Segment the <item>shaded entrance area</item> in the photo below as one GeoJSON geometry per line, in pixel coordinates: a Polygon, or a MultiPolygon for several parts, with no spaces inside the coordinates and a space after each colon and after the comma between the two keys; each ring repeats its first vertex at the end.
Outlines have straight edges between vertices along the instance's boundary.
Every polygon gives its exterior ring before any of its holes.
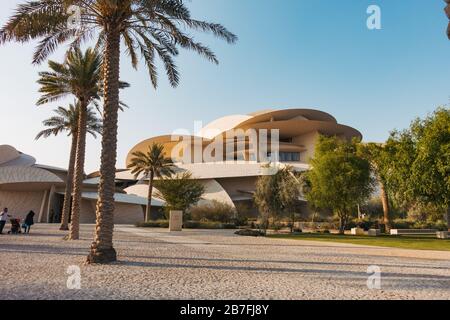
{"type": "Polygon", "coordinates": [[[36,167],[5,166],[7,167],[0,167],[0,206],[8,208],[11,215],[16,218],[24,219],[30,209],[36,213],[35,222],[50,222],[51,216],[55,216],[59,210],[53,203],[53,198],[59,188],[64,188],[64,180],[57,175],[49,171],[36,167]]]}
{"type": "Polygon", "coordinates": [[[57,194],[54,194],[53,198],[50,203],[51,209],[50,207],[49,219],[48,223],[61,223],[62,213],[64,201],[65,197],[59,193],[55,193],[57,194]]]}

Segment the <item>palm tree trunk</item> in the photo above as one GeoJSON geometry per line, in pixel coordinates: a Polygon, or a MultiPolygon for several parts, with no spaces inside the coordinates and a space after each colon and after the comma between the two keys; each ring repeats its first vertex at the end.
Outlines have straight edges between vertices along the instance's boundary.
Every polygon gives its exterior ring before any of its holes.
{"type": "Polygon", "coordinates": [[[292,233],[294,232],[295,222],[296,218],[295,220],[295,214],[296,213],[292,214],[291,219],[291,223],[290,232],[292,233]]]}
{"type": "Polygon", "coordinates": [[[346,213],[342,211],[340,211],[338,212],[339,222],[339,233],[340,235],[344,235],[345,234],[345,230],[347,225],[347,220],[348,218],[346,213]]]}
{"type": "Polygon", "coordinates": [[[73,186],[73,178],[75,162],[77,143],[77,137],[78,133],[73,131],[72,136],[72,140],[71,147],[69,164],[65,191],[63,208],[62,213],[60,230],[65,230],[63,231],[69,230],[69,225],[68,227],[69,220],[71,203],[73,186]]]}
{"type": "Polygon", "coordinates": [[[387,193],[384,184],[381,182],[379,183],[380,187],[380,195],[383,208],[384,220],[384,222],[387,234],[390,230],[390,214],[389,203],[387,193]]]}
{"type": "Polygon", "coordinates": [[[148,194],[148,201],[146,209],[146,215],[145,219],[147,223],[149,221],[152,219],[153,221],[153,217],[151,215],[151,207],[152,195],[153,187],[154,173],[152,172],[150,172],[148,194]]]}
{"type": "Polygon", "coordinates": [[[79,240],[79,221],[81,208],[82,196],[82,189],[84,177],[85,147],[86,148],[87,120],[87,104],[84,102],[80,102],[79,108],[78,131],[75,166],[74,169],[73,186],[72,209],[69,240],[79,240]]]}
{"type": "Polygon", "coordinates": [[[340,217],[339,220],[340,221],[339,226],[339,233],[340,235],[344,235],[345,233],[345,225],[344,218],[342,217],[340,217]]]}
{"type": "Polygon", "coordinates": [[[450,205],[447,210],[447,226],[449,232],[450,230],[450,205]]]}
{"type": "MultiPolygon", "coordinates": [[[[445,8],[445,12],[448,18],[450,19],[450,2],[449,0],[445,0],[446,4],[447,2],[448,4],[445,8]]],[[[450,38],[450,22],[447,29],[447,33],[449,40],[450,38]]]]}
{"type": "Polygon", "coordinates": [[[116,169],[118,116],[119,102],[120,45],[120,34],[116,26],[108,26],[112,28],[106,32],[106,45],[104,53],[104,103],[102,144],[100,174],[99,196],[97,204],[95,237],[91,247],[91,251],[87,258],[87,263],[106,263],[116,261],[116,252],[113,246],[114,212],[115,174],[116,169]]]}

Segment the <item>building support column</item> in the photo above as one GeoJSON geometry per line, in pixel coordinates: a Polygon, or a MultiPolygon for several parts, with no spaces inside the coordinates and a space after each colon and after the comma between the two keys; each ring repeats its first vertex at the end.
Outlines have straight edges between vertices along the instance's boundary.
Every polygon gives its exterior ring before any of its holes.
{"type": "Polygon", "coordinates": [[[46,221],[47,223],[51,223],[50,218],[50,213],[52,206],[52,201],[56,190],[54,185],[52,185],[51,190],[50,188],[49,195],[47,204],[46,221]]]}
{"type": "Polygon", "coordinates": [[[38,222],[41,223],[43,222],[44,213],[46,201],[47,200],[48,190],[45,190],[43,195],[43,199],[42,200],[39,214],[38,218],[38,222]]]}

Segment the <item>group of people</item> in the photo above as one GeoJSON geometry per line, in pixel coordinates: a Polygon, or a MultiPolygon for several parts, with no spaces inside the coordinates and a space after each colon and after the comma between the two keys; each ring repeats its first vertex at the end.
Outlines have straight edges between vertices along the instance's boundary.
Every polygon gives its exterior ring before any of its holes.
{"type": "Polygon", "coordinates": [[[4,208],[2,212],[0,214],[0,234],[3,234],[3,230],[8,220],[9,219],[10,219],[11,225],[11,231],[7,232],[9,233],[13,233],[14,234],[21,233],[21,228],[23,228],[24,229],[24,233],[28,234],[30,231],[31,226],[34,224],[34,216],[36,214],[32,211],[29,212],[21,226],[20,223],[20,219],[15,218],[8,212],[8,208],[4,208]]]}

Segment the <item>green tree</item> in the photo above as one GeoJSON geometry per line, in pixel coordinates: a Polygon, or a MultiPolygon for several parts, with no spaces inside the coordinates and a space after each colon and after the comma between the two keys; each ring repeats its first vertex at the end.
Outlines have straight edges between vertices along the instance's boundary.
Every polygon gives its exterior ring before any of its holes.
{"type": "Polygon", "coordinates": [[[448,208],[447,213],[447,220],[449,230],[450,228],[450,109],[442,108],[438,108],[433,114],[422,120],[416,120],[411,127],[411,131],[417,142],[417,156],[411,168],[412,174],[412,182],[415,193],[420,201],[448,208]]]}
{"type": "MultiPolygon", "coordinates": [[[[450,208],[450,184],[449,180],[450,172],[450,112],[448,108],[438,108],[434,113],[424,119],[415,119],[407,130],[393,132],[385,145],[390,154],[389,174],[387,178],[390,192],[398,207],[406,211],[416,210],[416,208],[426,208],[431,206],[437,208],[450,208]]],[[[450,218],[450,209],[447,209],[447,222],[450,218]]]]}
{"type": "Polygon", "coordinates": [[[172,159],[165,157],[164,145],[155,143],[150,146],[148,151],[145,153],[139,151],[132,154],[131,162],[128,166],[129,169],[132,169],[131,173],[137,177],[142,174],[148,179],[148,203],[146,209],[145,221],[155,220],[157,218],[151,216],[151,203],[152,199],[154,178],[159,178],[172,175],[174,172],[174,165],[172,159]]]}
{"type": "MultiPolygon", "coordinates": [[[[279,195],[279,170],[277,173],[264,175],[261,176],[257,179],[255,192],[254,195],[254,201],[258,209],[260,217],[260,224],[265,233],[269,226],[270,218],[274,219],[273,220],[281,214],[283,209],[279,195]]],[[[267,168],[271,165],[266,165],[268,166],[263,166],[263,168],[267,168]]]]}
{"type": "Polygon", "coordinates": [[[201,199],[205,192],[205,188],[199,181],[192,179],[192,175],[189,171],[169,177],[166,177],[155,181],[155,186],[157,189],[156,195],[166,202],[165,208],[167,212],[174,210],[179,210],[186,213],[189,208],[197,204],[201,199]]]}
{"type": "MultiPolygon", "coordinates": [[[[69,219],[73,185],[73,176],[75,164],[78,131],[79,105],[76,107],[72,104],[70,104],[68,109],[61,107],[59,107],[53,111],[57,114],[43,121],[43,125],[48,129],[43,130],[37,134],[36,139],[47,138],[52,135],[57,136],[62,133],[67,133],[68,136],[71,136],[71,144],[69,162],[63,207],[62,213],[60,230],[68,230],[68,225],[69,219]]],[[[101,134],[102,124],[93,110],[89,108],[87,112],[86,130],[90,134],[96,139],[96,134],[101,134]]]]}
{"type": "Polygon", "coordinates": [[[378,183],[381,201],[383,209],[384,224],[388,233],[390,229],[390,204],[388,194],[388,176],[390,172],[390,167],[392,156],[389,152],[389,150],[385,145],[381,144],[371,143],[366,144],[359,144],[358,147],[359,155],[365,159],[370,163],[372,171],[378,183]]]}
{"type": "MultiPolygon", "coordinates": [[[[289,166],[277,168],[276,172],[259,177],[256,183],[256,190],[254,196],[254,200],[259,210],[262,228],[266,231],[269,225],[269,219],[275,220],[282,215],[288,215],[291,221],[291,232],[293,229],[296,217],[296,209],[302,196],[303,182],[303,177],[294,171],[293,167],[289,166]]],[[[272,165],[263,166],[263,168],[273,169],[272,165]]]]}
{"type": "Polygon", "coordinates": [[[279,201],[285,214],[289,216],[291,221],[290,224],[291,232],[293,232],[294,227],[296,220],[297,215],[296,210],[298,204],[302,197],[303,183],[303,177],[295,172],[292,167],[288,166],[281,170],[278,174],[278,193],[279,201]]]}
{"type": "Polygon", "coordinates": [[[230,43],[237,42],[237,37],[220,24],[206,22],[193,19],[188,8],[183,0],[34,0],[18,5],[15,13],[0,31],[0,44],[10,41],[26,42],[32,40],[41,39],[33,58],[34,63],[41,63],[61,44],[70,40],[73,46],[92,38],[97,39],[97,47],[103,51],[104,90],[103,127],[100,176],[99,199],[97,205],[97,222],[94,242],[87,260],[90,263],[106,263],[116,260],[116,252],[113,247],[113,227],[115,180],[117,149],[117,136],[119,101],[119,83],[121,43],[125,45],[133,67],[138,68],[139,56],[142,56],[150,75],[151,82],[156,88],[158,78],[155,60],[157,56],[161,58],[171,85],[176,87],[181,79],[173,58],[179,54],[179,47],[195,52],[218,64],[216,56],[209,48],[194,40],[192,36],[185,33],[183,29],[208,32],[230,43]],[[74,5],[79,9],[79,20],[70,10],[74,5]],[[67,21],[75,22],[72,27],[67,21]]]}
{"type": "Polygon", "coordinates": [[[361,157],[357,153],[357,147],[358,143],[356,141],[348,142],[335,137],[329,137],[321,136],[316,146],[314,158],[311,161],[312,168],[306,175],[309,186],[306,196],[307,200],[316,208],[323,209],[330,209],[338,216],[340,225],[339,232],[343,234],[352,212],[356,210],[357,206],[367,200],[373,190],[373,183],[371,175],[369,162],[361,157]]]}
{"type": "Polygon", "coordinates": [[[413,136],[409,130],[405,130],[401,131],[396,131],[392,132],[385,145],[386,152],[390,155],[387,166],[388,166],[388,173],[386,176],[387,183],[389,186],[388,191],[390,199],[391,199],[396,207],[404,211],[409,211],[415,200],[415,193],[411,177],[411,169],[416,157],[416,143],[413,136]]]}

